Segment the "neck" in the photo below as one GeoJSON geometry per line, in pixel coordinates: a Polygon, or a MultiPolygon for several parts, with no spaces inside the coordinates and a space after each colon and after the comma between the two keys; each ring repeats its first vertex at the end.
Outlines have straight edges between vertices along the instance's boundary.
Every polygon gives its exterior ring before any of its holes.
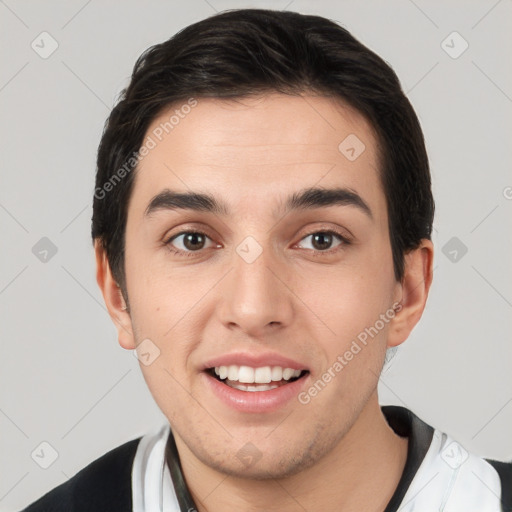
{"type": "Polygon", "coordinates": [[[297,474],[283,479],[253,480],[225,475],[201,463],[177,436],[176,441],[185,480],[199,512],[249,512],[261,510],[287,512],[301,510],[341,510],[345,512],[368,511],[382,511],[392,497],[403,471],[407,455],[408,439],[400,437],[390,428],[381,410],[375,393],[370,399],[352,427],[331,452],[309,468],[297,474]]]}

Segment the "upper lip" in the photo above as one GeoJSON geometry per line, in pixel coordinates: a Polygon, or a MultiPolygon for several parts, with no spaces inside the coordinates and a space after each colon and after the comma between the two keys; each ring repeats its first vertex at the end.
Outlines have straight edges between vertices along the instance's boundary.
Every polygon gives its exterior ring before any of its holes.
{"type": "Polygon", "coordinates": [[[205,362],[202,369],[204,370],[216,367],[233,365],[242,366],[247,366],[255,368],[269,366],[277,366],[285,368],[290,368],[296,370],[308,370],[308,368],[305,364],[279,354],[269,352],[258,354],[250,354],[246,352],[234,352],[212,358],[205,362]]]}

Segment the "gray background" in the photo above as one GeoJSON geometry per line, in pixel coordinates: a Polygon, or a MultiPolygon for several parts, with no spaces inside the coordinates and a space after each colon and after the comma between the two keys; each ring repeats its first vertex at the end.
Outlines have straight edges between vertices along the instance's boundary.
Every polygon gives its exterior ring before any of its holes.
{"type": "Polygon", "coordinates": [[[512,458],[512,346],[510,333],[512,313],[511,223],[512,200],[511,149],[512,74],[510,64],[512,2],[508,0],[432,2],[422,0],[378,1],[295,1],[257,2],[209,0],[167,1],[55,1],[39,2],[0,0],[0,33],[2,53],[0,76],[1,169],[0,214],[2,248],[0,269],[1,383],[0,415],[1,445],[0,511],[17,510],[76,473],[89,462],[117,445],[139,436],[166,420],[151,399],[134,355],[120,347],[95,281],[93,253],[89,236],[96,150],[104,121],[121,88],[125,86],[136,58],[149,46],[167,39],[182,27],[227,8],[256,6],[319,14],[338,21],[393,66],[420,117],[430,155],[437,208],[434,238],[436,247],[434,283],[423,320],[384,371],[380,384],[381,402],[407,406],[426,421],[452,435],[471,452],[499,459],[512,458]],[[40,32],[46,31],[59,43],[56,51],[45,60],[30,46],[33,41],[48,52],[52,42],[40,32]],[[455,30],[470,46],[457,58],[464,41],[453,36],[441,44],[455,30]],[[58,248],[56,254],[42,252],[48,243],[45,236],[58,248]],[[42,441],[47,441],[59,456],[46,470],[52,451],[42,441]]]}

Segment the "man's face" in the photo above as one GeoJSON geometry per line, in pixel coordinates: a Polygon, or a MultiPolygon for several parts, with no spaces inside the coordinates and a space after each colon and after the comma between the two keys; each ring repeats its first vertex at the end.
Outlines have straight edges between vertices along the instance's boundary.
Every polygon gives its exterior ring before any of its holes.
{"type": "MultiPolygon", "coordinates": [[[[159,355],[150,365],[140,365],[153,397],[170,422],[179,448],[211,467],[227,473],[258,478],[289,475],[314,463],[331,451],[354,424],[371,397],[375,397],[378,378],[384,360],[389,323],[378,320],[400,299],[401,289],[394,276],[385,197],[378,174],[377,141],[369,124],[354,110],[323,97],[293,97],[275,94],[236,102],[203,98],[163,137],[161,127],[180,105],[174,106],[153,121],[146,135],[158,143],[142,161],[137,173],[129,206],[126,233],[125,271],[134,344],[143,342],[159,355]],[[221,366],[243,366],[266,369],[255,372],[262,381],[281,378],[278,367],[304,371],[298,380],[256,384],[230,382],[240,390],[217,379],[213,367],[222,374],[221,366]],[[227,211],[170,208],[170,198],[152,202],[155,197],[164,192],[211,194],[227,211]],[[318,193],[307,206],[286,208],[289,198],[311,188],[344,189],[344,201],[321,201],[318,193]],[[367,328],[367,344],[356,340],[367,328]],[[267,391],[243,390],[243,386],[254,386],[267,391]],[[308,391],[317,381],[317,393],[308,391]],[[352,350],[353,358],[343,357],[352,350]]],[[[251,370],[234,368],[228,378],[252,380],[251,370]]]]}

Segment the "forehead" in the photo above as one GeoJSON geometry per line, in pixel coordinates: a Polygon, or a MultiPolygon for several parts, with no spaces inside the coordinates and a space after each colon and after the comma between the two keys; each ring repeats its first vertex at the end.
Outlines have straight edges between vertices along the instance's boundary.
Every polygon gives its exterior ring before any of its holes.
{"type": "Polygon", "coordinates": [[[384,200],[379,178],[377,140],[372,127],[361,114],[350,107],[330,98],[314,96],[290,96],[278,94],[270,94],[264,96],[231,100],[212,98],[198,98],[192,108],[186,101],[168,108],[153,120],[146,133],[145,142],[151,148],[140,162],[137,169],[132,199],[135,206],[145,207],[150,199],[164,188],[183,191],[218,192],[219,196],[231,198],[228,202],[245,210],[258,205],[267,212],[271,202],[289,195],[290,191],[311,187],[344,187],[356,191],[379,209],[384,200]]]}

